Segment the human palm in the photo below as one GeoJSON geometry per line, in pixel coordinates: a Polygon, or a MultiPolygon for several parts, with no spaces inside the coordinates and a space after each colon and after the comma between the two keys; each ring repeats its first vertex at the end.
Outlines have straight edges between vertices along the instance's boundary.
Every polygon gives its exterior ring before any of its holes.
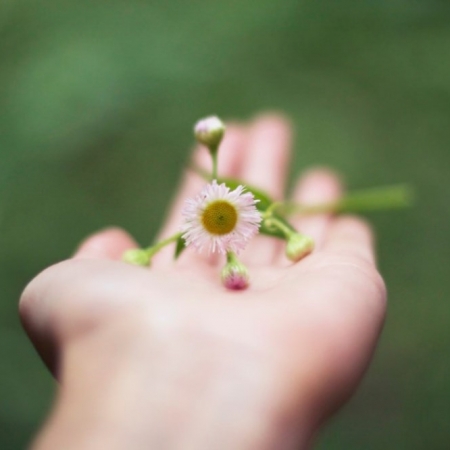
{"type": "MultiPolygon", "coordinates": [[[[138,329],[142,339],[152,349],[157,341],[173,356],[187,353],[194,359],[200,358],[202,367],[219,367],[232,378],[233,370],[253,373],[247,386],[257,386],[251,398],[268,404],[287,424],[280,434],[296,433],[294,423],[305,422],[303,440],[307,440],[321,422],[351,394],[369,362],[382,326],[385,308],[384,284],[375,267],[371,231],[359,218],[318,215],[295,220],[295,226],[315,239],[316,251],[297,264],[290,263],[284,256],[283,241],[257,235],[241,257],[250,270],[251,288],[241,292],[227,291],[220,285],[218,274],[222,261],[215,255],[202,255],[188,248],[175,263],[170,248],[155,256],[150,270],[120,262],[122,252],[136,245],[127,233],[117,229],[109,229],[89,238],[81,245],[74,258],[47,269],[28,286],[21,300],[22,319],[31,338],[49,367],[56,368],[58,356],[64,356],[66,343],[110,324],[123,331],[122,323],[131,323],[131,337],[138,329]],[[246,367],[241,369],[240,360],[245,360],[246,367]]],[[[283,195],[290,150],[290,130],[285,121],[277,116],[264,116],[247,127],[238,125],[230,126],[220,153],[219,168],[223,175],[236,177],[264,189],[278,199],[283,195]]],[[[315,170],[306,174],[296,187],[294,197],[297,202],[310,203],[330,201],[339,196],[341,188],[335,176],[326,170],[315,170]]],[[[180,209],[185,198],[196,194],[204,183],[194,174],[188,173],[161,235],[165,237],[177,231],[180,221],[180,209]]],[[[207,153],[199,151],[195,157],[198,164],[207,166],[207,153]]],[[[250,402],[247,414],[258,416],[250,402]]]]}

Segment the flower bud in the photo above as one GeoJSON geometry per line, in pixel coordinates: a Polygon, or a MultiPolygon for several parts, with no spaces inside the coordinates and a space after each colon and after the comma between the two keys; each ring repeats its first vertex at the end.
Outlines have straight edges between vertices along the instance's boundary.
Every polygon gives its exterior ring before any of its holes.
{"type": "Polygon", "coordinates": [[[126,251],[125,251],[123,255],[122,256],[122,260],[126,262],[134,265],[143,266],[149,266],[150,264],[150,257],[146,251],[142,249],[130,249],[126,251]]]}
{"type": "Polygon", "coordinates": [[[308,236],[297,233],[292,233],[289,237],[287,241],[286,250],[286,257],[292,261],[296,262],[300,260],[312,252],[314,248],[314,242],[312,238],[308,236]]]}
{"type": "Polygon", "coordinates": [[[249,284],[249,278],[248,271],[244,264],[243,264],[235,258],[234,258],[226,264],[222,270],[221,275],[222,285],[223,283],[224,287],[230,290],[242,290],[247,288],[249,284]]]}
{"type": "Polygon", "coordinates": [[[225,130],[225,126],[223,122],[216,116],[211,116],[200,120],[197,122],[194,128],[194,134],[198,142],[204,145],[210,149],[210,151],[216,151],[221,142],[224,135],[225,130]]]}

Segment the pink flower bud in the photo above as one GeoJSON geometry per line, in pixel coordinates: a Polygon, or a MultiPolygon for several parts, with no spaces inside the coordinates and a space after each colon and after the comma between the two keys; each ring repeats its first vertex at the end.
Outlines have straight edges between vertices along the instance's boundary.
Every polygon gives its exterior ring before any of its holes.
{"type": "Polygon", "coordinates": [[[212,116],[199,120],[194,127],[194,134],[198,142],[208,147],[212,151],[216,151],[218,147],[221,142],[225,132],[225,126],[223,122],[216,116],[212,116]]]}
{"type": "Polygon", "coordinates": [[[246,289],[249,285],[249,277],[247,268],[240,262],[235,258],[228,262],[223,269],[221,275],[222,283],[224,287],[230,290],[241,290],[246,289]]]}

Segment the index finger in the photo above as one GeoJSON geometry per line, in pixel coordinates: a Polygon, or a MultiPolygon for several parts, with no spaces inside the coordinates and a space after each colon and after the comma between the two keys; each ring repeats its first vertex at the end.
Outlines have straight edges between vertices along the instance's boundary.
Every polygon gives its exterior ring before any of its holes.
{"type": "Polygon", "coordinates": [[[134,240],[128,233],[121,229],[116,227],[112,227],[100,231],[88,237],[79,245],[73,257],[74,259],[83,258],[87,258],[121,260],[123,253],[129,249],[138,247],[137,243],[134,240]]]}

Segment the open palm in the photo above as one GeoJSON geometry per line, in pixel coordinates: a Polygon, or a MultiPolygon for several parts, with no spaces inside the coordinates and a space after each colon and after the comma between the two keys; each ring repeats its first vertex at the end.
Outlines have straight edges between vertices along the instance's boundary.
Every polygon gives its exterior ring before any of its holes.
{"type": "MultiPolygon", "coordinates": [[[[285,418],[287,431],[294,433],[295,423],[305,423],[303,440],[307,440],[322,421],[352,393],[368,365],[382,326],[385,310],[385,291],[383,282],[375,267],[371,230],[360,218],[318,215],[293,221],[298,230],[315,238],[316,251],[295,265],[286,259],[282,241],[260,235],[252,241],[242,256],[251,274],[250,289],[239,292],[226,291],[220,284],[219,274],[223,260],[213,255],[201,255],[188,248],[175,263],[170,248],[155,256],[150,270],[125,264],[119,261],[124,250],[136,246],[130,236],[119,229],[109,229],[87,239],[72,259],[47,269],[27,286],[21,301],[21,314],[25,327],[38,350],[50,368],[54,369],[67,341],[110,323],[135,320],[133,327],[149,330],[146,336],[150,345],[161,339],[167,348],[185,348],[187,334],[200,337],[197,344],[189,347],[188,353],[211,355],[225,371],[234,371],[225,361],[243,358],[254,362],[251,382],[260,397],[271,404],[277,415],[285,418]]],[[[220,175],[237,177],[268,192],[275,198],[283,198],[291,145],[290,129],[285,120],[277,116],[262,116],[247,127],[239,124],[229,126],[219,157],[220,175]]],[[[318,169],[307,173],[297,184],[293,196],[297,202],[314,203],[332,200],[340,195],[341,187],[336,177],[328,171],[318,169]]],[[[161,235],[167,237],[177,231],[181,222],[180,212],[184,199],[197,193],[205,183],[194,174],[188,172],[161,235]]],[[[208,153],[200,149],[195,156],[197,163],[208,169],[208,153]]]]}

